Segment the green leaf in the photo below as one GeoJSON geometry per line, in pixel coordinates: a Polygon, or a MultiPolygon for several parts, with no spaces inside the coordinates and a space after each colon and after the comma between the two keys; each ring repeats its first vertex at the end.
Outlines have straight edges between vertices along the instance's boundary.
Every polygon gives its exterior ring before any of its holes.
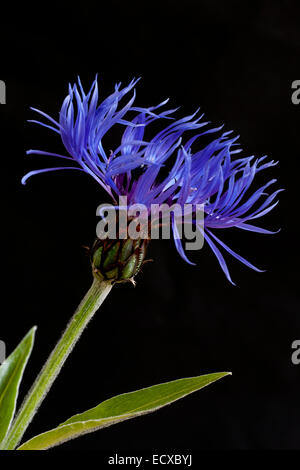
{"type": "Polygon", "coordinates": [[[23,339],[17,347],[5,361],[4,361],[0,367],[0,443],[6,435],[14,416],[20,383],[22,379],[23,373],[30,355],[33,345],[36,327],[33,327],[23,339]]]}
{"type": "Polygon", "coordinates": [[[230,371],[229,372],[214,373],[197,377],[187,378],[177,380],[157,385],[132,392],[116,396],[103,402],[97,406],[83,413],[75,415],[54,429],[36,436],[26,442],[17,449],[20,450],[38,450],[47,449],[84,434],[145,414],[152,412],[175,401],[212,383],[227,375],[231,375],[230,371]]]}

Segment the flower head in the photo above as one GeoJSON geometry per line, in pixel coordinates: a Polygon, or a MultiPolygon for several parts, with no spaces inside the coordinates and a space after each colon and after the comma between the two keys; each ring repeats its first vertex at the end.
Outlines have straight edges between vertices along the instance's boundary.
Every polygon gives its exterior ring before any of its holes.
{"type": "MultiPolygon", "coordinates": [[[[69,85],[69,92],[62,105],[57,121],[47,114],[34,108],[30,108],[48,120],[48,124],[35,120],[28,121],[39,124],[52,130],[60,135],[68,155],[59,154],[40,150],[28,150],[26,154],[36,154],[52,156],[72,161],[77,166],[63,166],[43,169],[30,172],[23,177],[22,181],[23,185],[32,175],[55,170],[76,169],[90,174],[108,193],[112,195],[112,188],[106,181],[110,171],[119,166],[126,170],[142,164],[142,153],[136,153],[124,154],[122,161],[116,162],[116,154],[110,155],[103,149],[102,139],[113,126],[117,124],[125,125],[129,129],[138,125],[133,122],[124,118],[129,111],[143,112],[147,117],[147,123],[160,117],[167,116],[168,112],[164,112],[157,115],[153,111],[166,103],[147,109],[143,108],[133,107],[135,96],[134,87],[138,80],[132,80],[128,86],[122,88],[120,83],[115,85],[115,91],[99,104],[98,99],[98,86],[96,77],[87,95],[85,94],[79,78],[77,84],[69,85]],[[120,107],[120,100],[132,90],[132,96],[125,106],[120,107]]],[[[131,143],[143,145],[143,141],[131,143]]]]}
{"type": "MultiPolygon", "coordinates": [[[[98,105],[97,79],[86,96],[79,79],[78,86],[69,87],[69,93],[63,103],[58,122],[39,110],[35,110],[50,121],[51,125],[33,121],[50,128],[59,134],[69,155],[61,155],[38,150],[31,150],[26,153],[51,155],[76,162],[77,166],[64,166],[33,171],[24,176],[23,183],[31,176],[38,173],[68,168],[81,170],[91,175],[110,195],[117,204],[117,197],[126,196],[129,204],[144,204],[150,211],[151,205],[156,204],[202,205],[204,209],[204,223],[197,226],[216,256],[228,280],[233,283],[219,246],[249,267],[257,271],[261,271],[222,242],[214,233],[215,229],[235,227],[245,230],[266,234],[275,233],[248,223],[270,212],[276,204],[275,199],[280,190],[267,194],[265,190],[277,180],[272,179],[253,192],[251,188],[256,173],[275,165],[274,161],[267,162],[265,157],[232,158],[240,151],[237,142],[238,137],[231,137],[231,132],[222,133],[219,137],[215,137],[202,149],[192,152],[193,148],[204,134],[216,134],[222,127],[209,129],[198,113],[176,120],[172,116],[175,110],[160,111],[167,100],[155,107],[143,108],[134,106],[135,92],[125,106],[120,108],[120,100],[133,89],[137,81],[133,80],[128,86],[122,89],[121,84],[115,85],[115,92],[98,105]],[[108,154],[103,147],[102,140],[105,134],[117,123],[125,127],[119,146],[108,154]],[[158,119],[171,119],[168,125],[151,139],[145,139],[145,131],[152,122],[158,119]],[[191,131],[195,133],[186,140],[185,134],[191,131]],[[135,114],[129,119],[127,114],[135,114]]],[[[177,235],[177,227],[173,217],[172,228],[176,247],[181,256],[191,264],[184,251],[181,240],[177,235]]]]}

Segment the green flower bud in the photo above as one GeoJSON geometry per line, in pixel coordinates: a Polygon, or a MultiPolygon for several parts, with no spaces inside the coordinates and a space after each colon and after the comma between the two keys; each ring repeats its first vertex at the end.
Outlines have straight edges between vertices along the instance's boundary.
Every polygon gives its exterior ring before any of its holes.
{"type": "Polygon", "coordinates": [[[134,278],[139,271],[145,259],[149,239],[145,239],[139,238],[135,240],[128,238],[120,240],[113,240],[106,238],[108,239],[96,239],[90,251],[93,275],[100,280],[110,280],[113,282],[133,281],[134,278]]]}

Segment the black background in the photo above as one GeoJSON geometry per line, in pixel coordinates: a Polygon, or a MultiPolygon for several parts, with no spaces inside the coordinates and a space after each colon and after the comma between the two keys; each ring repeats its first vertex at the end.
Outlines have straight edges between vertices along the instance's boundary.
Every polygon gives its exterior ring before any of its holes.
{"type": "Polygon", "coordinates": [[[34,106],[56,117],[70,81],[74,82],[78,74],[87,90],[98,71],[101,97],[108,96],[116,82],[128,83],[133,77],[143,77],[137,87],[137,105],[149,106],[169,96],[171,107],[181,106],[177,116],[188,114],[200,106],[209,120],[239,134],[244,155],[268,155],[279,162],[278,166],[265,172],[264,179],[278,178],[277,186],[285,189],[275,210],[260,221],[263,227],[283,230],[272,237],[231,229],[219,236],[239,253],[268,271],[257,274],[230,257],[226,258],[237,287],[229,285],[208,246],[195,255],[197,266],[185,265],[170,241],[156,241],[151,244],[149,255],[155,261],[146,265],[135,286],[123,285],[116,287],[83,335],[26,434],[27,438],[51,428],[76,413],[94,406],[110,396],[166,381],[216,371],[231,370],[234,375],[156,413],[112,427],[64,444],[61,450],[157,450],[163,448],[205,450],[230,449],[300,449],[300,367],[291,363],[291,343],[300,337],[299,294],[299,217],[298,212],[300,143],[299,139],[300,107],[291,103],[291,83],[300,77],[300,58],[299,1],[186,1],[84,3],[77,6],[44,4],[23,14],[4,15],[1,21],[1,79],[6,82],[7,104],[1,106],[2,218],[2,298],[7,300],[1,314],[0,337],[11,351],[33,324],[38,325],[35,347],[20,391],[24,395],[91,282],[89,263],[82,246],[92,243],[97,221],[95,210],[99,203],[110,202],[104,191],[88,176],[75,172],[50,173],[32,178],[24,188],[19,181],[27,171],[55,164],[55,160],[40,156],[25,157],[25,150],[31,148],[62,152],[63,148],[56,134],[25,121],[34,117],[28,106],[34,106]]]}

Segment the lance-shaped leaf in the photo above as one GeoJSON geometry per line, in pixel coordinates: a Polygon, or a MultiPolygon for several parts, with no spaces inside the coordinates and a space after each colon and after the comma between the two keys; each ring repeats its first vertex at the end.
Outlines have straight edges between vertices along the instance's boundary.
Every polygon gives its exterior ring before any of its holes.
{"type": "Polygon", "coordinates": [[[171,403],[208,385],[227,375],[232,374],[229,372],[222,372],[189,378],[185,378],[153,386],[136,391],[116,396],[103,402],[97,406],[83,413],[75,415],[54,429],[36,436],[29,440],[19,447],[18,450],[43,450],[61,444],[66,441],[111,425],[145,414],[152,412],[171,403]]]}
{"type": "Polygon", "coordinates": [[[20,383],[22,379],[23,373],[30,355],[33,345],[36,327],[33,327],[23,339],[21,342],[11,354],[2,364],[0,367],[0,442],[3,440],[9,428],[15,413],[16,405],[20,383]]]}

